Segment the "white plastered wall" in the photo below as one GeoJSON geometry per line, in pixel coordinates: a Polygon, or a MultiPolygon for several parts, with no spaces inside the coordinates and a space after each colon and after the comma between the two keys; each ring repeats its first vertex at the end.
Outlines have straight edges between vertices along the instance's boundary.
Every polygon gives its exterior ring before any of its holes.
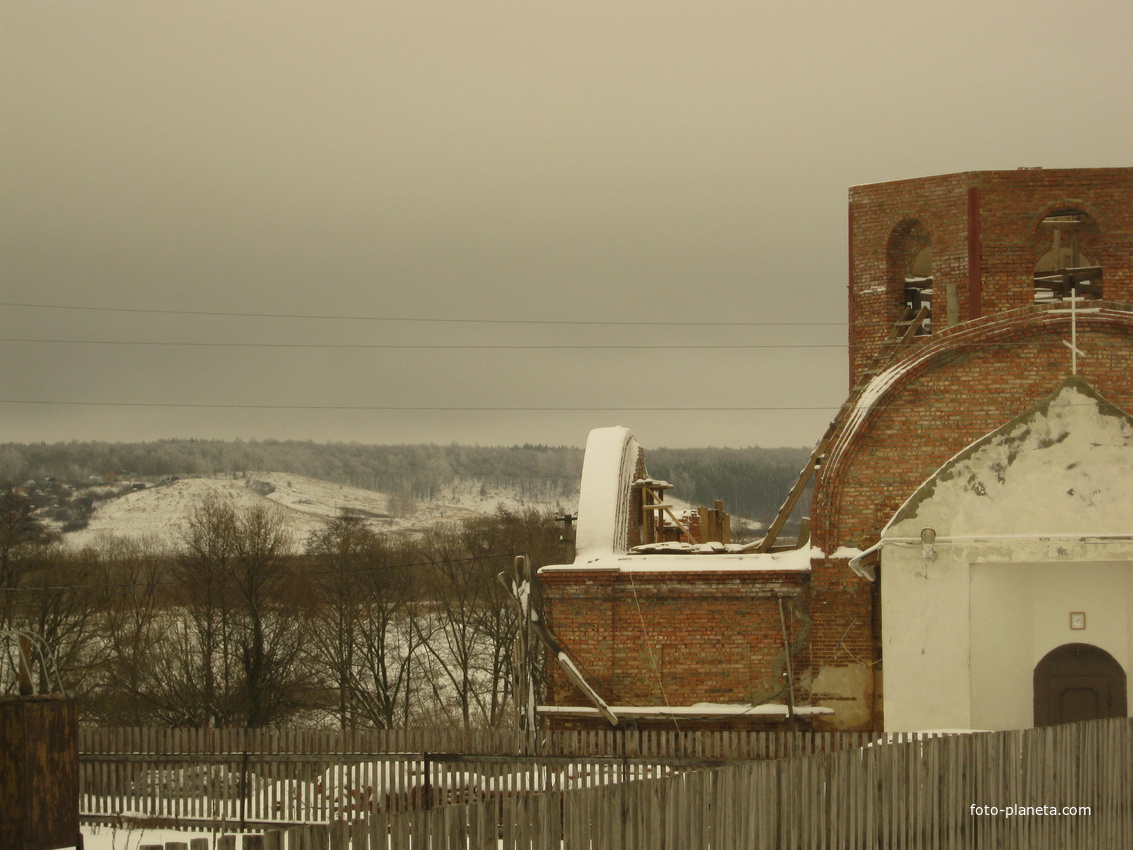
{"type": "Polygon", "coordinates": [[[964,450],[935,473],[900,509],[882,534],[880,570],[885,691],[884,714],[886,731],[950,728],[1012,729],[1033,725],[1033,673],[1036,664],[1051,650],[1066,643],[1089,643],[1109,652],[1129,674],[1133,656],[1133,421],[1076,378],[1069,380],[1045,402],[964,450]],[[1070,612],[1086,613],[1085,630],[1070,629],[1070,612]],[[931,529],[935,540],[930,549],[920,540],[923,529],[931,529]]]}
{"type": "MultiPolygon", "coordinates": [[[[1088,643],[1108,651],[1128,673],[1133,672],[1133,544],[1123,539],[1006,541],[1002,540],[939,541],[934,547],[935,557],[926,560],[920,543],[894,543],[883,548],[881,571],[883,658],[886,685],[884,711],[886,732],[932,729],[1015,729],[1033,726],[1033,671],[1049,651],[1067,643],[1088,643]],[[1070,612],[1085,613],[1085,630],[1071,629],[1070,612]]],[[[1128,704],[1133,706],[1133,687],[1128,694],[1128,704]]]]}

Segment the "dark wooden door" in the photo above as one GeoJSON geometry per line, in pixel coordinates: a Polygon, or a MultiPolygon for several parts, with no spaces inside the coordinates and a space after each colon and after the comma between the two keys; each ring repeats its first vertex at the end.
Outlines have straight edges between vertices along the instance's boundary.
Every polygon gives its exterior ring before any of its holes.
{"type": "Polygon", "coordinates": [[[1066,644],[1051,651],[1037,665],[1034,672],[1034,724],[1038,726],[1105,718],[1126,716],[1126,675],[1118,662],[1104,650],[1088,644],[1066,644]]]}

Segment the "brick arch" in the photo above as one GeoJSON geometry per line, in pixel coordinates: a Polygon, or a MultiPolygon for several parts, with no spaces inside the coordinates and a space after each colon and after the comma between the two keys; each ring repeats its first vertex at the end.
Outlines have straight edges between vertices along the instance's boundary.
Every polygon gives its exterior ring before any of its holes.
{"type": "Polygon", "coordinates": [[[1105,232],[1110,229],[1105,216],[1097,207],[1080,198],[1071,198],[1067,197],[1047,203],[1037,210],[1035,214],[1030,217],[1029,228],[1030,232],[1034,233],[1045,218],[1060,210],[1067,209],[1076,209],[1089,215],[1097,224],[1100,231],[1105,232]]]}
{"type": "MultiPolygon", "coordinates": [[[[886,323],[897,322],[908,306],[915,312],[924,307],[931,307],[932,284],[909,284],[910,279],[933,278],[932,231],[927,222],[927,217],[921,214],[913,214],[902,219],[890,232],[886,247],[886,297],[888,309],[885,319],[886,323]]],[[[917,333],[927,333],[931,325],[926,321],[917,333]]]]}
{"type": "MultiPolygon", "coordinates": [[[[844,503],[846,483],[871,432],[890,404],[929,371],[954,359],[987,354],[997,346],[1009,351],[1010,343],[1023,341],[1047,331],[1068,337],[1070,320],[1067,314],[1034,305],[979,319],[942,331],[896,364],[877,375],[841,420],[823,459],[812,506],[815,544],[822,548],[852,544],[862,548],[875,542],[882,523],[870,529],[871,539],[851,540],[845,519],[859,508],[844,503]]],[[[1133,334],[1133,316],[1127,306],[1096,302],[1100,312],[1079,316],[1079,334],[1089,331],[1116,334],[1133,334]]],[[[915,450],[915,441],[921,435],[909,434],[910,448],[874,446],[874,450],[892,451],[895,464],[903,463],[901,451],[915,450]]],[[[1126,352],[1114,368],[1133,369],[1133,358],[1126,352]]],[[[1129,410],[1132,398],[1112,398],[1113,402],[1129,410]]],[[[913,492],[915,484],[901,499],[913,492]]]]}

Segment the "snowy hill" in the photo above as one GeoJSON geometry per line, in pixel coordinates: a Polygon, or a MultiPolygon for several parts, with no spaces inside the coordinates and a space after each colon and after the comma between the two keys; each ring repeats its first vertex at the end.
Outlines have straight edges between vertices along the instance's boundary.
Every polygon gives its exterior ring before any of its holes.
{"type": "Polygon", "coordinates": [[[189,478],[156,485],[97,502],[87,528],[64,534],[64,545],[74,549],[92,545],[107,535],[134,538],[147,537],[169,545],[176,545],[193,507],[212,495],[231,499],[239,508],[269,502],[278,506],[297,544],[302,544],[312,532],[343,512],[358,516],[375,531],[421,531],[433,525],[493,513],[499,504],[513,511],[532,508],[574,512],[577,502],[551,496],[544,500],[522,495],[517,490],[472,479],[457,479],[431,500],[416,500],[287,473],[250,473],[242,477],[189,478]]]}

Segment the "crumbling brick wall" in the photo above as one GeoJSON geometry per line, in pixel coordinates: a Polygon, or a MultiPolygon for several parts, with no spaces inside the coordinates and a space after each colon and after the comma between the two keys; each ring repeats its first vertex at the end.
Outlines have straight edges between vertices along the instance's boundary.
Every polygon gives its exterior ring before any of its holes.
{"type": "MultiPolygon", "coordinates": [[[[793,653],[799,654],[809,633],[809,615],[800,602],[807,574],[801,571],[686,572],[547,571],[540,575],[550,626],[596,691],[610,704],[647,706],[786,701],[786,656],[778,606],[781,597],[793,653]]],[[[582,706],[590,704],[550,661],[547,699],[550,704],[582,706]]]]}

